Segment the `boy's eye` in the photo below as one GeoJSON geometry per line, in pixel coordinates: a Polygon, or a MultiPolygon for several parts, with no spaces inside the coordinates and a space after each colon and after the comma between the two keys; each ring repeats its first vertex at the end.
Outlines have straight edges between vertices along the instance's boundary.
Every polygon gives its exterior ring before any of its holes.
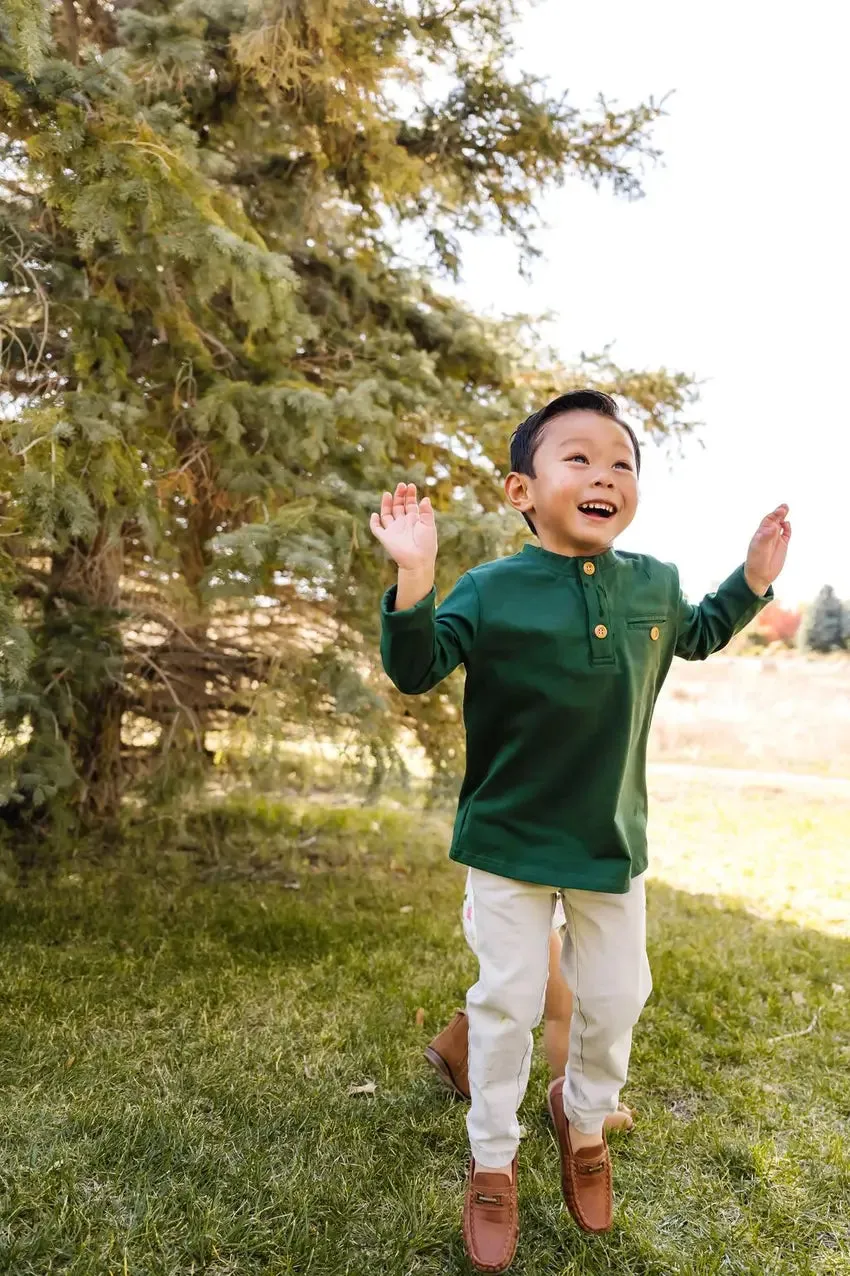
{"type": "Polygon", "coordinates": [[[588,464],[588,459],[586,455],[582,454],[575,454],[567,457],[566,459],[571,462],[574,461],[582,462],[588,464]]]}
{"type": "Polygon", "coordinates": [[[619,466],[631,472],[633,468],[629,462],[623,461],[615,463],[615,467],[619,466]]]}

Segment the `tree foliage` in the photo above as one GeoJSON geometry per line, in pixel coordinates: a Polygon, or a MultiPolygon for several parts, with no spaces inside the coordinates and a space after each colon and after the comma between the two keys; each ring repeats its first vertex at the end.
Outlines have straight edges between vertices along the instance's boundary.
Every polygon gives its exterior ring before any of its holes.
{"type": "Polygon", "coordinates": [[[94,814],[114,812],[128,783],[164,758],[198,754],[240,722],[272,727],[275,739],[335,736],[380,775],[397,763],[398,725],[405,723],[439,769],[452,772],[458,729],[457,694],[442,692],[413,707],[389,690],[375,665],[376,605],[388,571],[365,526],[381,490],[401,474],[428,488],[441,519],[443,587],[472,561],[510,549],[520,531],[504,511],[499,484],[511,425],[546,395],[587,381],[618,394],[653,439],[674,438],[692,427],[693,384],[683,373],[621,369],[605,351],[568,370],[546,353],[526,320],[483,320],[440,289],[458,271],[464,234],[495,226],[532,254],[536,202],[544,188],[574,178],[637,197],[659,105],[577,107],[532,76],[511,73],[510,0],[438,5],[432,0],[63,0],[62,4],[7,0],[0,23],[0,557],[4,807],[9,818],[58,805],[94,814]],[[417,263],[402,250],[413,238],[424,247],[417,263]]]}

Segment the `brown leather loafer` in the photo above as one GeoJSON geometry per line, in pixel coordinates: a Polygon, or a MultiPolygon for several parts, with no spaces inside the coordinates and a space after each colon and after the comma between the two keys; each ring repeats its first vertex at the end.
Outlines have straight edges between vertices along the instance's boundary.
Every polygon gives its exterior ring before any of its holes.
{"type": "Polygon", "coordinates": [[[462,1011],[457,1011],[451,1021],[431,1042],[424,1050],[425,1057],[437,1073],[442,1083],[457,1097],[468,1101],[470,1097],[468,1074],[468,1022],[466,1014],[462,1011]]]}
{"type": "Polygon", "coordinates": [[[564,1079],[560,1078],[550,1084],[548,1095],[548,1107],[555,1129],[560,1150],[562,1189],[565,1202],[570,1213],[580,1228],[589,1233],[605,1232],[612,1227],[613,1203],[611,1164],[604,1129],[602,1136],[602,1143],[595,1147],[573,1151],[569,1136],[569,1123],[564,1111],[562,1094],[564,1079]]]}
{"type": "Polygon", "coordinates": [[[476,1271],[487,1273],[502,1273],[508,1269],[515,1256],[519,1233],[517,1191],[517,1157],[512,1161],[512,1182],[508,1183],[504,1175],[476,1170],[475,1160],[471,1159],[463,1213],[463,1235],[466,1252],[476,1271]]]}

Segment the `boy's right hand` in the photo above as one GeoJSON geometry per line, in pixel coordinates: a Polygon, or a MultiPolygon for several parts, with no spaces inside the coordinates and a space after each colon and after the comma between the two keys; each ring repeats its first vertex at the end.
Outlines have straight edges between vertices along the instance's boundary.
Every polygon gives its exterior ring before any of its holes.
{"type": "Polygon", "coordinates": [[[416,485],[399,483],[393,495],[386,491],[382,498],[380,514],[372,513],[370,520],[370,529],[397,564],[400,571],[427,575],[433,572],[437,554],[437,533],[434,513],[428,496],[418,503],[416,485]]]}

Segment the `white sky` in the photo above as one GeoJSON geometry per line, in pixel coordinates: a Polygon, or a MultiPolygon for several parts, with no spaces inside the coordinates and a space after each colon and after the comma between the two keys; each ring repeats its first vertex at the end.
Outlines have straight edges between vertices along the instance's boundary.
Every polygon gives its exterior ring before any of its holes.
{"type": "Polygon", "coordinates": [[[541,0],[518,28],[519,65],[549,78],[551,91],[569,90],[573,105],[588,106],[599,91],[623,105],[676,90],[654,135],[664,164],[646,171],[646,198],[632,204],[574,181],[542,201],[539,212],[549,228],[536,239],[544,254],[528,286],[518,275],[514,249],[505,241],[480,237],[466,248],[462,294],[478,311],[554,313],[553,343],[567,361],[614,341],[614,358],[624,366],[683,369],[706,383],[694,415],[705,422],[702,448],[691,442],[682,461],[647,447],[640,513],[620,545],[678,562],[685,590],[699,596],[739,564],[761,515],[783,500],[790,504],[794,536],[777,595],[789,603],[809,600],[825,582],[850,599],[850,549],[846,511],[850,500],[850,425],[847,394],[848,360],[847,78],[848,10],[836,0],[812,0],[803,6],[735,0],[697,6],[677,0],[610,0],[604,5],[541,0]]]}

